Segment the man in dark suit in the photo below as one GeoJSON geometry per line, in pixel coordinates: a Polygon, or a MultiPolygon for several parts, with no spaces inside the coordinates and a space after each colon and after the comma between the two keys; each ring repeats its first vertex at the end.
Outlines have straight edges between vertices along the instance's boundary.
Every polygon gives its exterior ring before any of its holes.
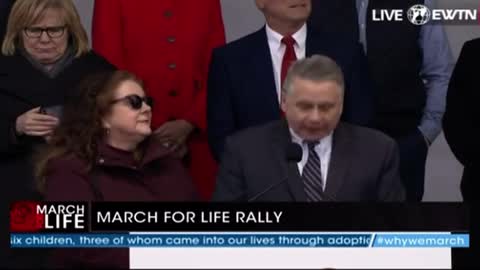
{"type": "Polygon", "coordinates": [[[480,117],[480,109],[477,103],[480,98],[478,78],[478,69],[480,58],[480,39],[475,39],[465,43],[453,73],[449,86],[447,97],[446,109],[443,120],[443,128],[445,137],[452,151],[459,161],[465,166],[461,184],[461,190],[463,198],[465,202],[471,202],[478,201],[478,195],[473,186],[474,181],[480,179],[480,165],[478,157],[480,153],[480,127],[478,118],[480,117]]]}
{"type": "Polygon", "coordinates": [[[469,267],[478,266],[478,252],[480,244],[478,228],[480,228],[478,221],[474,216],[478,214],[478,193],[474,183],[480,179],[480,163],[478,157],[480,153],[480,126],[479,124],[480,108],[477,103],[480,98],[478,76],[478,68],[480,61],[480,38],[468,41],[464,44],[450,81],[447,96],[445,113],[443,119],[443,129],[446,140],[457,159],[464,165],[464,169],[461,184],[461,192],[464,200],[470,207],[471,220],[470,243],[470,249],[454,249],[453,256],[454,269],[460,269],[469,267]]]}
{"type": "MultiPolygon", "coordinates": [[[[407,201],[418,202],[422,200],[424,192],[426,163],[429,147],[441,132],[442,126],[441,122],[445,107],[445,98],[451,73],[453,68],[453,61],[446,33],[441,23],[429,23],[422,25],[416,25],[407,20],[407,12],[415,5],[423,5],[432,10],[435,6],[435,0],[406,0],[400,1],[378,0],[345,0],[339,1],[317,0],[312,3],[312,13],[308,20],[312,28],[331,29],[343,32],[360,41],[368,60],[368,71],[373,87],[374,97],[374,114],[371,127],[375,128],[394,138],[399,145],[400,157],[400,174],[406,188],[407,201]],[[382,21],[374,20],[373,11],[379,13],[383,10],[402,10],[405,15],[403,21],[382,21]]],[[[421,12],[415,15],[422,16],[421,12]]]]}
{"type": "Polygon", "coordinates": [[[228,138],[218,174],[214,200],[225,201],[237,200],[242,201],[399,201],[404,199],[404,191],[398,172],[399,156],[394,140],[379,132],[366,128],[339,122],[342,111],[345,85],[341,69],[331,58],[316,55],[296,62],[290,69],[282,88],[281,107],[287,120],[277,120],[260,127],[253,127],[228,138]]]}
{"type": "Polygon", "coordinates": [[[326,55],[335,60],[340,66],[346,78],[345,106],[342,120],[361,125],[368,125],[372,114],[373,103],[366,75],[366,63],[361,46],[356,40],[329,33],[317,32],[307,26],[306,21],[311,11],[311,0],[296,1],[293,5],[291,1],[279,0],[256,0],[257,7],[264,13],[266,20],[266,25],[259,30],[245,37],[214,50],[209,73],[207,101],[207,128],[210,146],[215,158],[219,160],[222,152],[226,137],[240,130],[281,118],[280,103],[280,89],[289,65],[292,61],[314,54],[321,54],[326,55]]]}

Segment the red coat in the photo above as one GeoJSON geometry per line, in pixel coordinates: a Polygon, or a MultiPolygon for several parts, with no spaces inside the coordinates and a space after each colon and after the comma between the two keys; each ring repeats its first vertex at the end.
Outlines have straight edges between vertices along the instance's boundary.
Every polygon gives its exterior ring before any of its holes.
{"type": "Polygon", "coordinates": [[[203,198],[209,199],[213,190],[216,170],[216,165],[211,156],[206,137],[206,90],[207,76],[212,49],[225,43],[225,36],[219,0],[96,0],[95,4],[92,31],[92,40],[94,49],[119,68],[128,70],[136,74],[145,81],[148,94],[154,97],[156,103],[153,109],[153,129],[169,120],[184,119],[196,126],[198,131],[192,134],[188,143],[191,157],[190,172],[203,198]]]}
{"type": "MultiPolygon", "coordinates": [[[[96,163],[98,171],[96,178],[88,173],[88,164],[74,155],[67,155],[51,160],[48,164],[46,179],[46,188],[44,197],[46,201],[93,201],[97,200],[110,201],[194,201],[198,198],[196,191],[187,172],[178,160],[169,155],[169,151],[154,141],[150,141],[143,158],[140,162],[135,161],[132,153],[117,149],[99,142],[96,163]]],[[[129,268],[129,250],[124,248],[100,249],[67,249],[53,249],[47,261],[48,266],[54,268],[129,268]]]]}

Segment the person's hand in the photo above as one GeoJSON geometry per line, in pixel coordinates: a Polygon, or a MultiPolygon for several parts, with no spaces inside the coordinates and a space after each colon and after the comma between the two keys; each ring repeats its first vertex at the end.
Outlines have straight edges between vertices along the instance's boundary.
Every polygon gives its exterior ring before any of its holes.
{"type": "Polygon", "coordinates": [[[188,152],[188,148],[186,144],[180,144],[182,145],[177,145],[173,147],[170,148],[170,149],[172,152],[174,157],[179,158],[177,159],[182,159],[188,152]]]}
{"type": "Polygon", "coordinates": [[[186,144],[188,137],[194,129],[194,126],[188,122],[184,120],[176,120],[170,121],[165,123],[153,132],[155,136],[165,147],[174,149],[178,148],[182,145],[186,144]]]}
{"type": "Polygon", "coordinates": [[[40,113],[40,107],[37,107],[28,111],[17,117],[16,122],[16,133],[20,135],[37,136],[48,138],[51,134],[59,122],[58,118],[48,115],[40,113]]]}

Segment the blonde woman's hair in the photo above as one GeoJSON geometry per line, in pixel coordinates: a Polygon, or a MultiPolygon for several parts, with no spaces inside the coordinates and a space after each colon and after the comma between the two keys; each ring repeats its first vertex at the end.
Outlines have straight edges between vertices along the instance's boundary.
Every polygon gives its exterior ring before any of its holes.
{"type": "Polygon", "coordinates": [[[4,55],[13,55],[19,47],[22,47],[23,37],[22,33],[26,27],[28,27],[36,23],[44,16],[47,9],[56,9],[60,11],[63,17],[63,21],[70,36],[69,39],[70,45],[73,49],[76,57],[86,53],[89,51],[89,47],[88,38],[85,30],[82,25],[80,17],[75,7],[74,3],[70,0],[17,0],[13,6],[8,19],[7,27],[5,36],[1,50],[4,55]]]}

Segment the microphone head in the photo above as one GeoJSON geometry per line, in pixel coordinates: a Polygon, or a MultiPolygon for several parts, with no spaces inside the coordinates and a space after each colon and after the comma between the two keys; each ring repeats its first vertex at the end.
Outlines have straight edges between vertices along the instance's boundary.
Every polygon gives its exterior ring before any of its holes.
{"type": "Polygon", "coordinates": [[[288,161],[300,162],[302,158],[302,153],[303,155],[302,149],[299,144],[294,143],[290,143],[287,148],[286,155],[286,157],[288,161]]]}

